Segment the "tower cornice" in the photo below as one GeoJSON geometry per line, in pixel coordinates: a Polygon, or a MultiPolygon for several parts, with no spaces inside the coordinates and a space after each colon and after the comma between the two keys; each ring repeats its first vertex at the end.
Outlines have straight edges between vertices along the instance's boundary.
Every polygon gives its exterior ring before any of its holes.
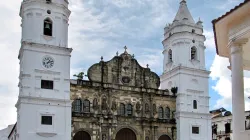
{"type": "MultiPolygon", "coordinates": [[[[39,4],[36,6],[40,7],[42,3],[43,4],[47,4],[45,3],[47,2],[43,1],[38,0],[40,1],[36,0],[30,0],[28,1],[23,1],[20,8],[19,16],[22,17],[23,15],[24,6],[34,5],[35,3],[39,4]]],[[[69,17],[71,13],[71,12],[68,8],[68,7],[63,4],[53,3],[49,4],[53,6],[53,5],[58,7],[62,9],[67,15],[67,17],[69,17]]]]}
{"type": "Polygon", "coordinates": [[[23,41],[21,45],[21,47],[19,51],[18,59],[20,59],[22,55],[24,50],[26,50],[28,49],[24,47],[27,46],[32,47],[27,50],[34,51],[38,51],[43,52],[45,50],[53,50],[49,52],[46,53],[57,54],[66,55],[70,55],[73,49],[72,48],[60,47],[52,45],[45,44],[41,44],[32,42],[23,41]],[[55,51],[54,53],[52,52],[55,51]]]}

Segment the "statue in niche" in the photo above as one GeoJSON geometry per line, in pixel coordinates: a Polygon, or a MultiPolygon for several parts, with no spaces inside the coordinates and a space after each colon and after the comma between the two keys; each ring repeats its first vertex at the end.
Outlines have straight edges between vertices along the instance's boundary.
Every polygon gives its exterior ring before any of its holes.
{"type": "Polygon", "coordinates": [[[150,137],[146,136],[145,140],[149,140],[149,138],[150,137]]]}
{"type": "Polygon", "coordinates": [[[137,101],[136,108],[137,113],[140,113],[141,108],[141,104],[138,102],[137,101]]]}
{"type": "Polygon", "coordinates": [[[107,100],[105,96],[102,100],[102,110],[107,110],[108,109],[107,100]]]}
{"type": "Polygon", "coordinates": [[[98,102],[97,98],[94,98],[93,103],[93,108],[96,109],[98,108],[98,102]]]}
{"type": "Polygon", "coordinates": [[[156,104],[153,104],[153,113],[156,114],[157,113],[156,104]]]}
{"type": "Polygon", "coordinates": [[[113,111],[117,109],[117,104],[115,100],[113,100],[112,103],[112,109],[113,111]]]}
{"type": "Polygon", "coordinates": [[[149,106],[147,102],[145,105],[145,111],[147,114],[150,110],[149,111],[149,106]]]}
{"type": "Polygon", "coordinates": [[[106,134],[102,134],[102,140],[106,140],[106,134]]]}

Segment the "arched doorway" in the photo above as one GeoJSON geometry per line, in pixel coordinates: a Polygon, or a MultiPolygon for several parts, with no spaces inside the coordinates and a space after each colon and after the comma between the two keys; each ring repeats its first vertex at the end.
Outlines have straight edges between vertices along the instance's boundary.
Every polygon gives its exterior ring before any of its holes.
{"type": "Polygon", "coordinates": [[[171,138],[167,135],[164,135],[160,136],[159,140],[171,140],[171,138]]]}
{"type": "Polygon", "coordinates": [[[91,139],[90,135],[86,132],[84,131],[80,131],[78,132],[74,135],[73,140],[91,140],[91,139]]]}
{"type": "Polygon", "coordinates": [[[115,140],[136,140],[136,136],[134,132],[130,129],[126,128],[125,128],[121,129],[121,130],[117,132],[115,140]]]}

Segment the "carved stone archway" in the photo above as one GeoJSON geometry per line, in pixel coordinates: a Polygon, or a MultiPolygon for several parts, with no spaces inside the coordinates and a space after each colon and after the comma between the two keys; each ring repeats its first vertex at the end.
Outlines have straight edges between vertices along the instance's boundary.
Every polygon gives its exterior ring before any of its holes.
{"type": "Polygon", "coordinates": [[[89,133],[85,131],[80,131],[78,132],[74,135],[73,140],[91,140],[91,137],[89,133]]]}
{"type": "Polygon", "coordinates": [[[133,130],[132,130],[128,128],[124,128],[120,130],[116,133],[116,135],[115,140],[136,140],[136,135],[133,130]]]}
{"type": "Polygon", "coordinates": [[[161,135],[158,140],[171,140],[171,138],[167,135],[161,135]]]}

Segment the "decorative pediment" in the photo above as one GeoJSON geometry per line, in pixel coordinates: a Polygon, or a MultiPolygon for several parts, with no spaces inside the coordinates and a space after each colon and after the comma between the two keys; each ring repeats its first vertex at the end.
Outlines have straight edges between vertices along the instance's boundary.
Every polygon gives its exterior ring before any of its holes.
{"type": "Polygon", "coordinates": [[[143,68],[143,67],[139,65],[138,61],[135,59],[133,55],[128,54],[126,50],[125,51],[125,52],[120,55],[119,56],[117,52],[117,56],[113,57],[111,60],[106,62],[102,60],[98,63],[95,64],[90,67],[88,71],[88,77],[90,81],[103,83],[103,84],[107,83],[117,85],[123,85],[137,87],[151,88],[158,89],[160,84],[160,79],[158,75],[150,70],[149,68],[143,68]]]}

